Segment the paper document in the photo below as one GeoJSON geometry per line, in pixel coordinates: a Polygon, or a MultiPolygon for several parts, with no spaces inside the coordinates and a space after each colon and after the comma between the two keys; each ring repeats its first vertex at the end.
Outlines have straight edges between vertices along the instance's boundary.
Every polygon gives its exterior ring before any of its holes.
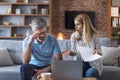
{"type": "Polygon", "coordinates": [[[84,61],[93,61],[98,59],[102,57],[101,55],[97,54],[93,54],[93,49],[88,47],[80,47],[80,52],[82,57],[84,61]]]}

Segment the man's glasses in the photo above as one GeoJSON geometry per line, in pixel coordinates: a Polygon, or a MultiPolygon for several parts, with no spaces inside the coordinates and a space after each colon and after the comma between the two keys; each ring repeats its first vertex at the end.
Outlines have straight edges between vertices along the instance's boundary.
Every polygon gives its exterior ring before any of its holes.
{"type": "Polygon", "coordinates": [[[39,35],[43,35],[47,34],[47,31],[46,31],[39,33],[39,35]]]}

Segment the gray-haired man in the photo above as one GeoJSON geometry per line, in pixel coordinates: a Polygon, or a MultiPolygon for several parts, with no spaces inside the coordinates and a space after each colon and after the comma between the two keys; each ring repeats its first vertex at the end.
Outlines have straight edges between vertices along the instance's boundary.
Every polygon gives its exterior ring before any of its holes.
{"type": "Polygon", "coordinates": [[[62,59],[62,57],[60,53],[61,53],[58,43],[55,37],[48,33],[47,32],[47,23],[45,19],[41,18],[36,18],[35,20],[34,18],[31,24],[31,27],[33,32],[30,36],[26,37],[23,42],[23,56],[22,54],[23,66],[22,64],[20,69],[21,73],[21,79],[24,80],[31,80],[31,77],[37,77],[37,75],[39,75],[43,72],[47,72],[51,70],[51,63],[53,56],[57,59],[60,60],[62,59]]]}

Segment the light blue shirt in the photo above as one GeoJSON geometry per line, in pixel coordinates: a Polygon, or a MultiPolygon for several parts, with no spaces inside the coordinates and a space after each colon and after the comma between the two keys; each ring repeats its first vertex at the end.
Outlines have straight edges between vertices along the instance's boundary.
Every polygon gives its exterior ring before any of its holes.
{"type": "MultiPolygon", "coordinates": [[[[61,52],[60,49],[59,45],[55,37],[49,34],[47,34],[45,41],[43,43],[39,43],[36,39],[34,40],[31,47],[32,51],[32,56],[30,61],[29,64],[33,64],[39,66],[43,66],[50,65],[53,58],[53,55],[58,53],[61,52]]],[[[26,37],[23,42],[23,51],[25,49],[28,43],[28,41],[30,38],[31,37],[26,37]]]]}

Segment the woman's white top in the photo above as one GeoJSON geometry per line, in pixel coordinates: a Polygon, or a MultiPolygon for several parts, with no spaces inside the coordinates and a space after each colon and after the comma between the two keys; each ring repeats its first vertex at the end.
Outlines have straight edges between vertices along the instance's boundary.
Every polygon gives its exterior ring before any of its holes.
{"type": "MultiPolygon", "coordinates": [[[[74,32],[71,36],[71,50],[76,53],[76,55],[80,56],[81,58],[80,49],[79,51],[80,47],[87,47],[95,49],[99,51],[100,52],[101,52],[101,48],[100,39],[98,37],[94,36],[92,38],[91,42],[88,44],[87,44],[83,41],[83,37],[82,36],[81,40],[77,41],[74,40],[74,32]]],[[[98,59],[94,61],[89,62],[89,64],[90,64],[92,68],[97,68],[99,72],[99,74],[100,76],[103,69],[101,68],[103,67],[101,58],[98,59]]]]}

